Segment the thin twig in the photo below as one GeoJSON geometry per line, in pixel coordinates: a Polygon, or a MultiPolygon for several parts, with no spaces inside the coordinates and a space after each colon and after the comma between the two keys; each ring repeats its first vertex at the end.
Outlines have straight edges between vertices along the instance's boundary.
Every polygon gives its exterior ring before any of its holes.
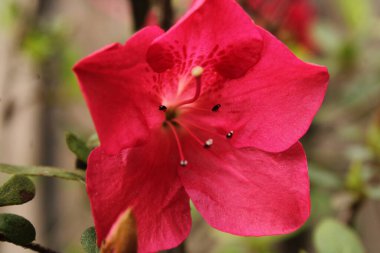
{"type": "Polygon", "coordinates": [[[140,29],[145,25],[146,19],[147,16],[150,9],[150,1],[148,0],[130,0],[131,2],[133,14],[134,21],[134,25],[135,31],[139,30],[140,29]]]}
{"type": "Polygon", "coordinates": [[[22,247],[41,253],[58,253],[58,252],[48,248],[42,246],[36,243],[28,243],[30,244],[22,245],[22,247]]]}
{"type": "Polygon", "coordinates": [[[171,0],[162,0],[162,11],[163,17],[161,21],[161,27],[165,30],[167,30],[172,26],[174,17],[174,12],[171,0]]]}
{"type": "Polygon", "coordinates": [[[0,241],[11,243],[21,247],[35,251],[41,253],[58,253],[58,252],[45,247],[40,245],[36,243],[30,243],[23,245],[16,244],[8,240],[2,235],[0,233],[0,241]]]}

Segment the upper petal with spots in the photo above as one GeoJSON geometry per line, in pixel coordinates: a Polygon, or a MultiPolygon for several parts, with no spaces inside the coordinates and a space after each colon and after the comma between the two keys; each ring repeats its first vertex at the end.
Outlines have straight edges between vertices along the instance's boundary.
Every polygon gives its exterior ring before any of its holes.
{"type": "Polygon", "coordinates": [[[107,152],[114,153],[119,151],[123,148],[141,144],[149,135],[150,128],[162,121],[162,115],[156,113],[160,100],[152,88],[154,84],[152,76],[154,75],[145,60],[145,56],[148,48],[153,39],[162,34],[162,30],[156,27],[149,27],[141,31],[132,37],[125,45],[113,44],[98,51],[83,59],[75,65],[74,70],[79,80],[81,88],[85,97],[89,108],[102,145],[107,152]]]}

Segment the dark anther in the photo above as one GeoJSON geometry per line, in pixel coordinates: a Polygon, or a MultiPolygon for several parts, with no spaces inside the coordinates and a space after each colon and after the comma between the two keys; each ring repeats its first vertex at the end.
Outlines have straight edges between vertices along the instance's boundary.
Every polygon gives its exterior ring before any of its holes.
{"type": "Polygon", "coordinates": [[[221,104],[216,104],[212,109],[213,112],[218,112],[219,108],[220,110],[221,104]]]}
{"type": "Polygon", "coordinates": [[[163,105],[160,105],[159,108],[160,111],[166,111],[167,109],[167,107],[163,105]]]}
{"type": "Polygon", "coordinates": [[[231,139],[234,133],[233,131],[229,131],[231,132],[227,133],[226,137],[230,139],[230,137],[231,139]]]}

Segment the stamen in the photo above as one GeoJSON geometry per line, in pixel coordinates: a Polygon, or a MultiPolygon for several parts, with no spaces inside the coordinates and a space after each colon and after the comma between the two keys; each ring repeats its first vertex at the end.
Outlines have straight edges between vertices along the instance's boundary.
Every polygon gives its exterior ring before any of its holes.
{"type": "MultiPolygon", "coordinates": [[[[210,129],[197,125],[192,122],[188,121],[186,121],[186,124],[199,129],[206,132],[211,134],[212,135],[222,135],[218,133],[218,132],[210,130],[210,129]]],[[[182,126],[182,123],[181,124],[182,126]]]]}
{"type": "Polygon", "coordinates": [[[179,153],[180,159],[181,159],[180,164],[180,166],[185,167],[186,167],[188,163],[184,156],[182,148],[178,135],[174,126],[170,121],[167,121],[167,123],[172,131],[176,141],[179,153]]]}
{"type": "Polygon", "coordinates": [[[213,139],[209,138],[211,139],[209,139],[205,142],[204,147],[207,148],[211,147],[213,143],[213,139]]]}
{"type": "Polygon", "coordinates": [[[178,104],[177,107],[187,104],[190,104],[194,102],[199,98],[201,91],[201,77],[203,73],[204,69],[202,67],[198,66],[197,66],[193,68],[191,72],[192,76],[195,78],[196,84],[196,91],[194,97],[190,99],[184,101],[178,104]]]}
{"type": "Polygon", "coordinates": [[[194,138],[196,142],[197,142],[201,145],[204,146],[205,142],[204,142],[197,137],[189,128],[177,121],[174,121],[186,130],[192,138],[194,138]]]}
{"type": "Polygon", "coordinates": [[[182,160],[181,159],[180,164],[182,167],[186,167],[188,165],[188,161],[186,160],[182,160]]]}
{"type": "Polygon", "coordinates": [[[160,105],[159,108],[160,111],[164,111],[164,113],[167,109],[167,107],[163,105],[160,105]]]}
{"type": "Polygon", "coordinates": [[[220,110],[221,104],[216,104],[212,109],[213,112],[218,112],[219,108],[220,110]]]}
{"type": "Polygon", "coordinates": [[[232,137],[234,133],[235,132],[231,130],[229,133],[228,132],[226,136],[228,139],[232,138],[232,137]]]}

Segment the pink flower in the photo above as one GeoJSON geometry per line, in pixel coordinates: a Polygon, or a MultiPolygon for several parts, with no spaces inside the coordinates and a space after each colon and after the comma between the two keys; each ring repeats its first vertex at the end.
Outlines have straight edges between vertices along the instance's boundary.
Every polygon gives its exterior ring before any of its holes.
{"type": "Polygon", "coordinates": [[[191,228],[190,199],[207,222],[219,230],[239,235],[258,236],[288,233],[300,227],[310,215],[309,186],[306,157],[298,139],[305,134],[322,102],[327,87],[328,75],[327,68],[301,62],[280,42],[266,31],[255,25],[234,0],[200,0],[195,2],[191,10],[173,27],[166,33],[156,27],[148,27],[135,34],[125,45],[113,44],[94,53],[79,62],[74,68],[94,121],[102,145],[92,152],[88,162],[87,185],[99,243],[103,241],[120,214],[129,208],[133,210],[137,223],[139,252],[153,252],[174,247],[186,238],[191,228]]]}
{"type": "Polygon", "coordinates": [[[311,28],[315,19],[315,10],[310,0],[247,0],[254,12],[252,17],[260,19],[260,23],[265,27],[270,28],[277,34],[282,35],[286,34],[291,37],[291,39],[303,45],[308,49],[315,50],[316,46],[310,36],[311,28]]]}

